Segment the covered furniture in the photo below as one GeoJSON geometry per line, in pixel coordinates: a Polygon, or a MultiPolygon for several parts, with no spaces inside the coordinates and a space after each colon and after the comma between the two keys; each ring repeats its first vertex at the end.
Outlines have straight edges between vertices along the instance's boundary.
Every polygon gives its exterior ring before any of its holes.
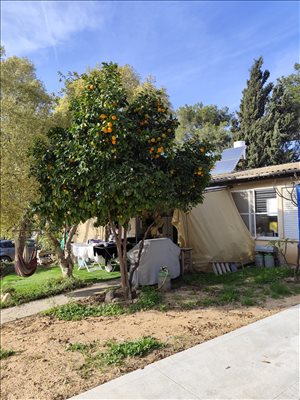
{"type": "MultiPolygon", "coordinates": [[[[167,266],[172,280],[180,275],[180,248],[176,245],[168,238],[159,238],[157,239],[153,239],[145,240],[139,267],[135,272],[133,276],[133,284],[136,286],[153,285],[158,283],[158,275],[162,266],[167,266]]],[[[131,268],[133,267],[136,260],[137,260],[140,244],[139,243],[128,252],[128,258],[131,264],[131,268]]]]}

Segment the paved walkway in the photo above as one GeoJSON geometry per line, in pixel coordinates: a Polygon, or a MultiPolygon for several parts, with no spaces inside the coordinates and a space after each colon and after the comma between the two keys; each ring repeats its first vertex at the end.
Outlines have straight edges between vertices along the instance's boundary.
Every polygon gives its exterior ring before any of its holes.
{"type": "Polygon", "coordinates": [[[111,399],[254,399],[275,399],[299,399],[299,306],[284,311],[234,331],[152,364],[143,369],[130,373],[72,398],[72,400],[111,399]]]}
{"type": "Polygon", "coordinates": [[[1,310],[1,316],[0,321],[1,325],[5,323],[36,314],[40,312],[48,309],[55,306],[66,304],[71,301],[77,298],[78,299],[94,295],[110,287],[118,285],[121,281],[118,279],[113,279],[115,280],[100,282],[89,287],[82,288],[68,293],[54,296],[47,298],[34,301],[27,303],[22,304],[18,306],[2,309],[1,310]]]}

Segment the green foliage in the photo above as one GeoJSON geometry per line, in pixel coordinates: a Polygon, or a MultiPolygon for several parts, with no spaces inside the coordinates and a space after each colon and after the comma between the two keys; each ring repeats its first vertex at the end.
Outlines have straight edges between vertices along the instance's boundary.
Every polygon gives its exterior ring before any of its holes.
{"type": "Polygon", "coordinates": [[[108,343],[108,351],[105,353],[103,353],[103,358],[104,362],[108,365],[120,364],[125,358],[130,357],[142,357],[155,349],[159,349],[165,346],[156,339],[152,337],[144,337],[140,339],[135,341],[131,341],[121,343],[111,342],[108,343]]]}
{"type": "Polygon", "coordinates": [[[7,350],[0,348],[0,360],[6,359],[11,356],[15,354],[16,352],[12,350],[7,350]]]}
{"type": "Polygon", "coordinates": [[[39,299],[48,297],[66,292],[72,291],[72,290],[86,286],[85,282],[75,279],[67,279],[60,278],[58,279],[53,279],[45,281],[42,286],[33,290],[29,285],[27,288],[23,288],[20,290],[16,290],[15,288],[7,287],[3,288],[3,293],[9,292],[12,296],[11,299],[3,304],[1,302],[1,308],[8,307],[39,299]]]}
{"type": "Polygon", "coordinates": [[[227,286],[226,288],[225,286],[219,297],[221,302],[224,303],[231,303],[235,302],[239,300],[239,292],[235,287],[227,286]]]}
{"type": "MultiPolygon", "coordinates": [[[[96,217],[98,225],[105,225],[117,221],[120,227],[127,227],[130,218],[141,217],[147,212],[151,214],[159,214],[176,208],[186,211],[202,201],[202,194],[210,179],[210,171],[216,159],[212,152],[212,146],[195,138],[180,145],[175,143],[175,130],[179,123],[172,114],[165,91],[156,88],[149,82],[133,90],[124,84],[118,65],[103,63],[102,67],[96,71],[71,77],[66,81],[66,86],[74,85],[79,79],[81,89],[78,94],[74,89],[68,98],[71,123],[69,128],[55,128],[49,131],[47,141],[36,143],[32,151],[35,161],[32,171],[40,186],[40,200],[34,209],[58,231],[64,224],[71,225],[96,217]]],[[[123,263],[123,254],[118,254],[120,262],[123,288],[127,286],[126,269],[123,263]]]]}
{"type": "Polygon", "coordinates": [[[250,77],[242,94],[242,98],[238,114],[239,124],[239,128],[236,134],[236,140],[245,140],[247,147],[247,167],[252,168],[264,166],[268,164],[268,159],[266,155],[266,149],[264,141],[264,128],[262,122],[268,100],[273,87],[273,83],[266,83],[270,75],[268,70],[262,71],[263,58],[261,57],[257,60],[255,60],[253,65],[250,70],[250,77]]]}
{"type": "Polygon", "coordinates": [[[70,129],[55,128],[49,132],[48,143],[38,143],[33,150],[36,161],[33,172],[40,184],[41,200],[37,208],[41,214],[59,225],[62,220],[69,224],[97,216],[99,224],[106,225],[110,217],[123,225],[129,218],[142,215],[146,211],[168,211],[174,208],[186,209],[200,201],[204,187],[208,184],[210,177],[209,172],[214,162],[210,145],[193,140],[181,146],[175,145],[174,138],[178,123],[168,108],[165,93],[149,84],[143,86],[132,96],[127,95],[117,64],[104,64],[97,74],[84,74],[79,77],[84,88],[79,95],[70,98],[70,110],[72,114],[72,123],[70,129]]]}
{"type": "Polygon", "coordinates": [[[291,269],[284,267],[280,268],[259,268],[257,273],[255,277],[254,278],[255,283],[259,283],[263,284],[270,283],[278,282],[284,278],[292,276],[292,272],[291,269]]]}
{"type": "Polygon", "coordinates": [[[113,316],[120,315],[125,313],[125,309],[121,306],[117,304],[102,304],[98,306],[91,306],[73,302],[65,305],[52,308],[44,312],[43,314],[55,317],[60,320],[71,321],[80,320],[88,317],[109,316],[113,316]]]}
{"type": "Polygon", "coordinates": [[[283,297],[292,294],[291,290],[284,284],[280,282],[274,282],[270,285],[271,295],[274,299],[275,298],[283,297]]]}
{"type": "Polygon", "coordinates": [[[288,277],[294,276],[291,268],[281,267],[277,268],[247,268],[235,273],[220,275],[216,275],[208,273],[199,273],[187,274],[182,278],[182,283],[178,282],[177,284],[191,285],[193,288],[197,285],[202,295],[200,299],[194,299],[191,301],[179,304],[182,308],[189,309],[201,306],[217,306],[239,302],[245,306],[251,306],[263,302],[266,296],[271,297],[288,296],[298,294],[300,290],[296,284],[288,285],[283,281],[288,277]],[[205,292],[205,298],[203,295],[205,292]]]}
{"type": "MultiPolygon", "coordinates": [[[[279,80],[282,82],[293,99],[295,104],[299,107],[300,107],[300,65],[299,63],[295,63],[294,68],[294,72],[286,77],[283,77],[279,80]]],[[[300,117],[299,113],[297,117],[300,117]]]]}
{"type": "Polygon", "coordinates": [[[232,140],[230,131],[228,130],[232,117],[227,107],[220,109],[216,106],[205,106],[201,103],[190,106],[186,105],[178,109],[176,113],[179,120],[180,124],[176,131],[176,137],[178,141],[183,141],[191,137],[196,137],[203,141],[213,144],[216,150],[220,152],[225,148],[229,146],[232,140]]]}
{"type": "Polygon", "coordinates": [[[19,227],[21,222],[30,209],[31,202],[35,199],[38,193],[37,181],[30,174],[30,168],[33,159],[28,156],[28,151],[35,138],[43,137],[49,126],[50,116],[51,100],[43,85],[36,77],[35,68],[28,59],[16,57],[1,59],[1,211],[1,236],[13,237],[13,229],[19,227]]]}
{"type": "Polygon", "coordinates": [[[117,304],[88,305],[74,302],[64,305],[52,308],[44,312],[45,315],[53,316],[61,320],[80,320],[88,317],[109,316],[116,316],[128,313],[133,313],[157,308],[161,301],[161,296],[159,292],[151,288],[144,288],[136,303],[130,304],[129,306],[117,304]]]}
{"type": "Polygon", "coordinates": [[[152,309],[156,308],[160,304],[162,300],[162,296],[158,290],[151,287],[147,287],[143,288],[138,298],[136,303],[132,304],[130,307],[130,312],[135,312],[139,311],[152,309]]]}
{"type": "Polygon", "coordinates": [[[82,353],[84,353],[94,348],[95,348],[95,343],[90,343],[86,344],[80,343],[72,343],[74,344],[69,344],[66,349],[67,351],[71,351],[73,352],[78,351],[82,353]]]}
{"type": "Polygon", "coordinates": [[[85,344],[81,343],[77,343],[69,344],[65,351],[80,352],[85,356],[85,360],[78,371],[83,378],[90,376],[91,372],[96,369],[105,370],[113,365],[118,365],[125,364],[127,359],[141,357],[145,356],[154,350],[164,348],[165,344],[152,337],[143,337],[134,341],[127,341],[121,342],[110,341],[105,344],[106,349],[99,350],[99,346],[94,342],[85,344]]]}
{"type": "Polygon", "coordinates": [[[256,300],[251,297],[247,296],[242,296],[241,300],[241,304],[244,306],[253,306],[257,303],[256,300]]]}

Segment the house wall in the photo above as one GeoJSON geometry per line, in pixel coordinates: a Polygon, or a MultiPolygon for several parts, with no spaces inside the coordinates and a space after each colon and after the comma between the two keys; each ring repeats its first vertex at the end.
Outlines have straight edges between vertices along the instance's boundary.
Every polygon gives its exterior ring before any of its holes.
{"type": "MultiPolygon", "coordinates": [[[[231,191],[242,190],[256,189],[260,189],[270,187],[276,187],[282,194],[282,190],[287,186],[291,186],[295,180],[292,178],[283,178],[279,179],[268,179],[257,182],[249,182],[232,185],[230,188],[231,191]]],[[[285,240],[286,240],[284,232],[284,221],[283,198],[277,195],[278,207],[278,238],[274,239],[279,241],[283,249],[285,249],[285,240]]],[[[296,264],[297,260],[297,245],[299,241],[299,237],[298,240],[289,240],[286,245],[286,254],[285,254],[287,261],[291,264],[296,264]]],[[[270,240],[274,240],[272,238],[264,240],[265,239],[255,238],[256,244],[265,246],[270,244],[270,240]]],[[[284,263],[283,257],[280,261],[284,263]]]]}

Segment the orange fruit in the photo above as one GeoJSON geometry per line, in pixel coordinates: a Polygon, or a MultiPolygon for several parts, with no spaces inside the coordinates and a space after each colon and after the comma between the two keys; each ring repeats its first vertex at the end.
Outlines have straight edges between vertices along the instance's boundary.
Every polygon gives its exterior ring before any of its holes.
{"type": "Polygon", "coordinates": [[[111,119],[113,120],[117,120],[117,117],[114,115],[112,115],[111,119]]]}
{"type": "Polygon", "coordinates": [[[107,125],[108,127],[112,127],[114,125],[110,122],[108,122],[107,125]]]}
{"type": "Polygon", "coordinates": [[[107,130],[108,133],[111,133],[112,132],[112,128],[110,127],[108,127],[107,130]]]}
{"type": "Polygon", "coordinates": [[[101,114],[99,118],[101,119],[105,119],[108,117],[104,114],[101,114]]]}
{"type": "Polygon", "coordinates": [[[112,141],[116,141],[116,136],[112,136],[112,141]]]}

